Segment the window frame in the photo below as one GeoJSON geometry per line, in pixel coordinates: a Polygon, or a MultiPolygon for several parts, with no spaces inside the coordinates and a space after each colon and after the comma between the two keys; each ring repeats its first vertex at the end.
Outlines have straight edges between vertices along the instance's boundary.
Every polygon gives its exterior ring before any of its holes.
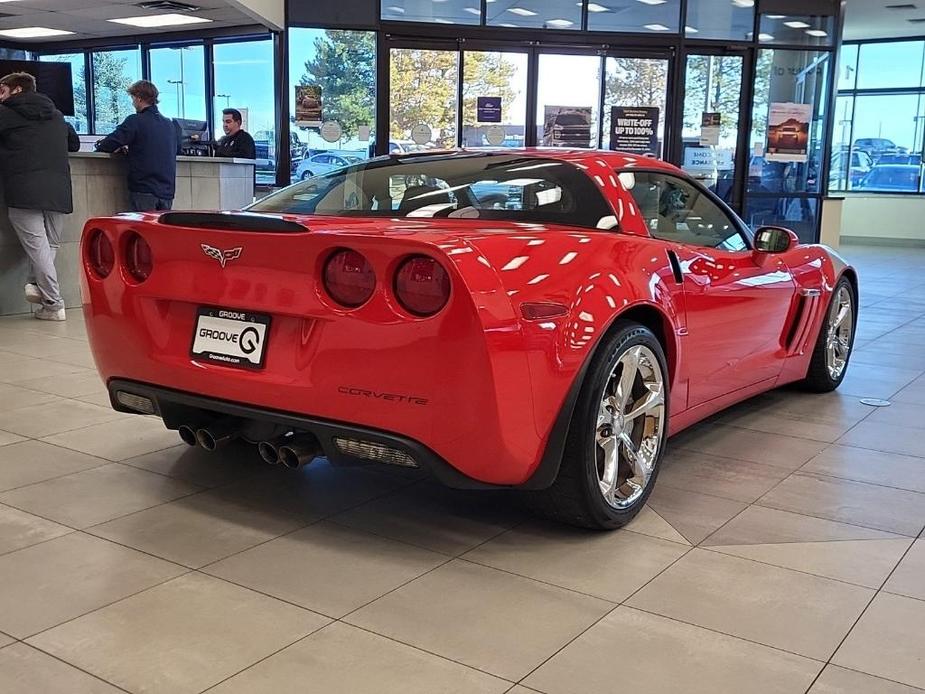
{"type": "MultiPolygon", "coordinates": [[[[695,179],[660,169],[647,167],[623,167],[615,169],[615,174],[618,176],[623,173],[658,175],[668,179],[673,179],[685,183],[704,196],[731,220],[733,227],[745,243],[745,248],[741,250],[731,250],[722,248],[718,246],[707,246],[671,239],[656,237],[646,226],[646,231],[650,238],[666,243],[673,243],[690,248],[701,249],[706,249],[728,253],[751,253],[754,249],[754,235],[746,223],[735,213],[733,209],[718,196],[695,179]]],[[[638,204],[630,189],[625,191],[632,199],[634,204],[638,204]]]]}

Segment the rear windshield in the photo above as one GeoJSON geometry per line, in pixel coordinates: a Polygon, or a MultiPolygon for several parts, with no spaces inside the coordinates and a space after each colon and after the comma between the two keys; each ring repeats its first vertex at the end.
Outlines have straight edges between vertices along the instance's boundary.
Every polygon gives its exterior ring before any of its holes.
{"type": "Polygon", "coordinates": [[[570,163],[546,158],[500,153],[467,153],[463,154],[421,155],[378,158],[305,180],[267,197],[247,209],[254,212],[374,217],[443,218],[465,218],[565,224],[593,228],[614,228],[616,224],[612,209],[595,183],[582,171],[570,163]]]}

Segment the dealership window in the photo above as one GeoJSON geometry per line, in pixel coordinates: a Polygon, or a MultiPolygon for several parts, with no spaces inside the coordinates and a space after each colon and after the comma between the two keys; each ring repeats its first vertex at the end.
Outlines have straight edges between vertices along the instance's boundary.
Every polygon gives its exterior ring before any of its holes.
{"type": "Polygon", "coordinates": [[[141,78],[141,53],[138,47],[134,48],[95,52],[91,53],[91,67],[94,103],[94,131],[98,134],[107,134],[114,130],[119,123],[135,111],[126,90],[131,84],[141,78]]]}
{"type": "Polygon", "coordinates": [[[524,146],[526,116],[527,72],[528,57],[526,53],[503,52],[464,51],[463,56],[463,115],[462,146],[467,147],[498,146],[519,147],[524,146]]]}
{"type": "Polygon", "coordinates": [[[705,39],[724,39],[738,41],[751,41],[754,31],[754,0],[688,0],[685,32],[688,38],[705,39]]]}
{"type": "Polygon", "coordinates": [[[275,143],[276,137],[274,95],[274,61],[272,41],[264,39],[214,44],[213,50],[213,86],[214,134],[217,139],[224,135],[222,127],[222,110],[228,108],[235,108],[241,112],[244,129],[254,137],[258,160],[256,175],[257,184],[275,184],[275,161],[272,166],[268,155],[271,143],[275,143]]]}
{"type": "Polygon", "coordinates": [[[667,0],[657,3],[621,3],[621,7],[612,7],[607,1],[597,2],[591,1],[588,5],[588,30],[595,31],[632,32],[647,33],[678,33],[680,25],[680,12],[681,0],[667,0]]]}
{"type": "Polygon", "coordinates": [[[825,17],[801,15],[763,14],[760,19],[759,41],[766,44],[775,43],[793,45],[820,46],[827,46],[832,45],[834,38],[835,17],[825,17]]]}
{"type": "Polygon", "coordinates": [[[512,28],[530,28],[572,30],[581,29],[581,3],[574,0],[521,0],[517,2],[504,2],[486,3],[486,23],[490,26],[496,26],[512,28]]]}
{"type": "Polygon", "coordinates": [[[165,117],[206,122],[206,114],[204,49],[202,45],[156,47],[150,50],[150,70],[151,80],[158,87],[160,94],[159,109],[165,117]]]}
{"type": "Polygon", "coordinates": [[[605,63],[604,86],[604,110],[602,114],[602,146],[606,148],[610,147],[611,120],[611,110],[613,106],[628,107],[654,107],[659,109],[656,129],[658,144],[656,156],[661,156],[664,148],[664,135],[669,63],[668,59],[655,59],[631,57],[607,57],[605,63]]]}
{"type": "Polygon", "coordinates": [[[41,55],[37,59],[43,62],[58,62],[70,64],[73,87],[74,103],[74,115],[64,117],[75,129],[80,134],[89,134],[89,124],[85,76],[86,66],[85,53],[41,55]]]}
{"type": "MultiPolygon", "coordinates": [[[[375,138],[376,74],[376,38],[374,32],[294,28],[289,31],[289,93],[291,134],[290,138],[291,176],[293,181],[332,170],[337,167],[329,161],[314,160],[317,154],[332,153],[343,157],[365,159],[371,155],[375,138]]],[[[275,168],[276,151],[274,139],[267,137],[268,146],[267,157],[275,168]]],[[[262,154],[258,141],[258,157],[262,154]]]]}
{"type": "Polygon", "coordinates": [[[446,24],[479,24],[481,20],[480,0],[381,0],[381,18],[384,20],[446,24]]]}
{"type": "Polygon", "coordinates": [[[923,192],[922,169],[922,156],[925,149],[925,40],[900,41],[849,44],[842,47],[835,113],[831,169],[828,183],[829,190],[843,192],[909,194],[923,192]]]}
{"type": "Polygon", "coordinates": [[[792,229],[806,242],[814,239],[817,226],[818,197],[824,188],[820,179],[826,132],[826,105],[830,81],[832,56],[830,52],[771,49],[761,49],[756,68],[745,214],[746,221],[754,229],[771,224],[778,224],[792,229]]]}

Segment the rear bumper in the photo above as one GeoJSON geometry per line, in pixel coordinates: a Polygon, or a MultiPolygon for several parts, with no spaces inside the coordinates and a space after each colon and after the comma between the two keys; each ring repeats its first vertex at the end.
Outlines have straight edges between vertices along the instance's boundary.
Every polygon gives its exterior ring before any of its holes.
{"type": "Polygon", "coordinates": [[[120,404],[115,393],[122,392],[146,398],[153,402],[158,416],[162,418],[169,429],[175,429],[188,422],[193,415],[202,411],[274,424],[311,433],[317,438],[326,457],[335,463],[355,460],[342,454],[335,443],[335,438],[356,439],[377,443],[402,452],[411,457],[419,468],[430,474],[446,486],[462,489],[497,489],[498,485],[481,482],[465,475],[425,445],[405,436],[346,423],[337,422],[207,397],[123,379],[111,379],[107,385],[113,408],[121,412],[138,413],[120,404]]]}

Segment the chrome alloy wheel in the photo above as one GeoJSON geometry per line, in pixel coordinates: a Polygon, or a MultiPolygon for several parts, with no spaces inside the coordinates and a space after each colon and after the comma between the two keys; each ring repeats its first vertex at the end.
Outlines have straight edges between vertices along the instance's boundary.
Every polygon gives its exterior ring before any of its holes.
{"type": "Polygon", "coordinates": [[[851,348],[851,340],[854,327],[854,316],[853,297],[848,286],[842,285],[834,297],[829,311],[826,330],[826,366],[830,376],[833,380],[837,380],[845,369],[851,348]]]}
{"type": "Polygon", "coordinates": [[[607,380],[597,416],[596,437],[597,474],[600,491],[607,504],[619,510],[630,506],[642,495],[648,484],[659,453],[665,422],[665,380],[660,363],[653,352],[647,346],[635,345],[620,356],[607,380]]]}

